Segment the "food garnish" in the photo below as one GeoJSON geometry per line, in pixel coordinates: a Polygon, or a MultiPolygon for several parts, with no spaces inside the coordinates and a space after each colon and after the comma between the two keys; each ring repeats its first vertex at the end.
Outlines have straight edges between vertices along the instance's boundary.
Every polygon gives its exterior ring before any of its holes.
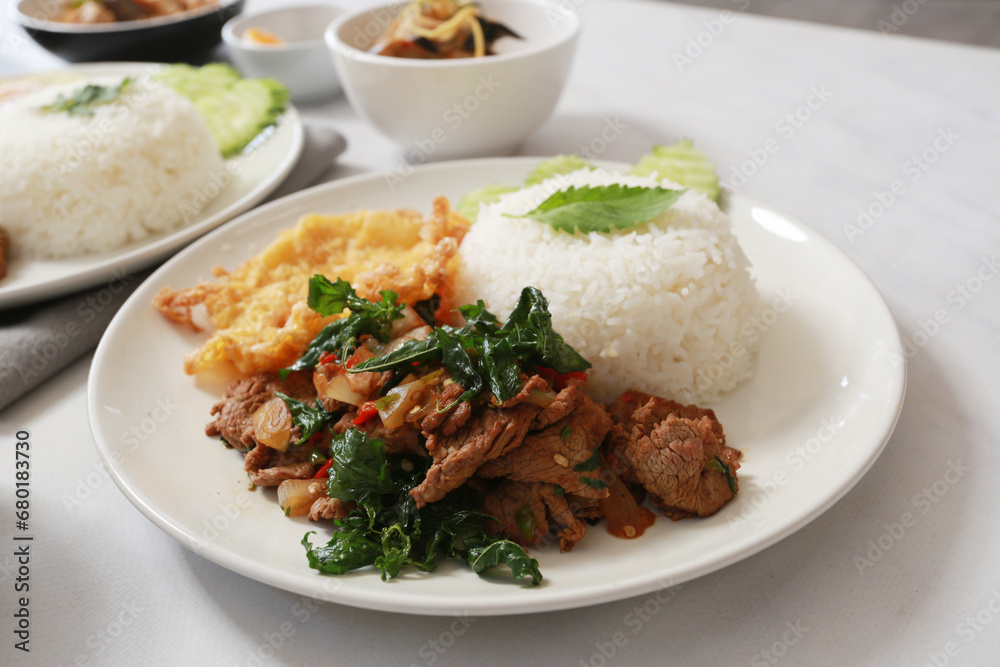
{"type": "Polygon", "coordinates": [[[327,574],[342,574],[355,569],[375,565],[384,580],[398,576],[404,567],[414,566],[423,571],[434,571],[441,553],[466,560],[477,574],[502,564],[509,567],[515,580],[529,577],[535,586],[543,580],[536,560],[529,557],[523,547],[508,539],[487,534],[483,526],[488,516],[470,509],[473,493],[453,493],[441,501],[418,508],[410,492],[426,474],[429,459],[413,456],[387,455],[385,444],[360,430],[351,429],[333,437],[327,488],[330,496],[356,505],[348,516],[335,522],[337,527],[326,546],[312,546],[307,532],[302,541],[311,567],[327,574]]]}
{"type": "Polygon", "coordinates": [[[412,0],[390,25],[372,51],[380,55],[395,57],[421,59],[435,59],[481,57],[493,54],[492,47],[494,41],[505,36],[521,39],[516,33],[506,26],[482,15],[481,8],[465,0],[412,0]]]}
{"type": "Polygon", "coordinates": [[[287,88],[275,79],[244,79],[229,65],[214,63],[201,67],[178,64],[166,66],[157,75],[157,79],[190,99],[207,124],[223,156],[231,157],[240,153],[261,136],[264,131],[273,126],[284,112],[290,98],[287,88]]]}
{"type": "Polygon", "coordinates": [[[71,116],[79,116],[90,117],[94,115],[93,107],[111,103],[119,99],[123,92],[132,80],[126,76],[119,84],[107,86],[89,83],[78,89],[73,95],[66,95],[60,94],[55,101],[51,104],[40,107],[40,111],[52,113],[63,112],[71,116]]]}
{"type": "Polygon", "coordinates": [[[630,187],[617,185],[572,187],[565,190],[555,192],[533,210],[521,216],[509,216],[528,218],[566,232],[608,232],[614,229],[628,229],[653,220],[659,216],[683,194],[684,190],[675,190],[658,187],[630,187]]]}
{"type": "Polygon", "coordinates": [[[715,165],[701,150],[694,148],[693,143],[690,139],[681,139],[668,146],[662,145],[654,146],[651,152],[641,157],[632,169],[631,173],[641,176],[645,176],[655,173],[661,178],[666,178],[686,186],[695,191],[701,192],[717,203],[720,196],[719,180],[715,165]]]}

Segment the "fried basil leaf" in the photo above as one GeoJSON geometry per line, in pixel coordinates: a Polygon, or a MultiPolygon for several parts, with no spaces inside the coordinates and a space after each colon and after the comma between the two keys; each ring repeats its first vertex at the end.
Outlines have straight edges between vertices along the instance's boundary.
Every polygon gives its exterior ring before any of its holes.
{"type": "Polygon", "coordinates": [[[326,546],[313,547],[308,537],[315,531],[307,532],[300,543],[305,547],[310,567],[328,574],[343,574],[352,570],[374,564],[376,560],[382,553],[381,545],[367,537],[366,531],[356,529],[335,531],[326,546]]]}
{"type": "Polygon", "coordinates": [[[321,429],[324,424],[331,419],[332,415],[324,409],[321,403],[317,401],[316,407],[314,408],[303,402],[276,391],[275,395],[281,398],[289,409],[292,416],[293,426],[298,426],[300,430],[300,437],[294,444],[302,444],[308,440],[321,429]]]}
{"type": "Polygon", "coordinates": [[[342,434],[335,435],[331,443],[330,452],[331,464],[327,486],[328,494],[345,502],[354,502],[367,512],[369,526],[373,525],[376,517],[383,506],[382,496],[394,492],[396,487],[390,475],[384,444],[358,429],[349,429],[342,434]]]}

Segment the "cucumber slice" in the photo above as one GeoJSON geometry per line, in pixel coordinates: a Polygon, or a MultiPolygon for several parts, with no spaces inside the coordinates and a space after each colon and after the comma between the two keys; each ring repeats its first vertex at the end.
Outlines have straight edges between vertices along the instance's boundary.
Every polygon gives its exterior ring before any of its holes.
{"type": "Polygon", "coordinates": [[[157,79],[193,101],[226,88],[243,78],[232,66],[222,63],[212,63],[201,67],[195,67],[184,64],[175,64],[164,67],[157,75],[157,79]]]}
{"type": "Polygon", "coordinates": [[[693,147],[691,139],[682,139],[669,146],[654,146],[651,152],[641,157],[631,171],[634,175],[647,176],[656,173],[662,178],[667,178],[696,191],[702,192],[714,201],[718,202],[720,194],[719,181],[715,165],[703,152],[693,147]]]}
{"type": "Polygon", "coordinates": [[[240,79],[227,88],[195,99],[194,106],[205,119],[223,157],[229,157],[240,152],[266,128],[275,123],[284,110],[289,98],[287,89],[278,81],[270,79],[240,79]]]}
{"type": "Polygon", "coordinates": [[[492,184],[467,193],[463,195],[455,206],[455,210],[463,215],[474,223],[477,217],[479,209],[481,204],[489,204],[498,201],[503,194],[520,190],[519,187],[510,186],[499,184],[492,184]]]}
{"type": "Polygon", "coordinates": [[[201,67],[179,64],[167,66],[157,74],[157,79],[191,100],[197,110],[205,120],[223,157],[230,157],[239,153],[265,129],[275,123],[288,104],[289,94],[284,85],[273,79],[243,79],[235,69],[223,63],[213,63],[201,67]]]}
{"type": "Polygon", "coordinates": [[[570,173],[584,168],[593,169],[594,167],[581,157],[571,154],[565,154],[552,157],[545,160],[529,173],[525,180],[525,186],[530,186],[535,185],[555,175],[570,173]]]}

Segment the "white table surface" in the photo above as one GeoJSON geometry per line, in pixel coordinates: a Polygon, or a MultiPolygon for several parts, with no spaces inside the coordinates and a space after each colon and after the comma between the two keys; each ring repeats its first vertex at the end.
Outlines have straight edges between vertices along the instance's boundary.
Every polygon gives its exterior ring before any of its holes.
{"type": "MultiPolygon", "coordinates": [[[[662,3],[588,0],[564,0],[577,8],[586,24],[572,78],[553,118],[520,148],[522,154],[570,153],[590,144],[609,120],[626,127],[599,157],[630,162],[652,144],[688,135],[718,161],[725,182],[750,155],[767,145],[778,149],[738,188],[819,229],[862,267],[882,291],[908,341],[944,310],[945,320],[909,358],[907,398],[895,433],[877,463],[846,497],[805,528],[767,550],[711,575],[681,585],[664,605],[651,596],[558,613],[467,620],[397,615],[313,602],[236,575],[180,546],[131,507],[99,464],[86,419],[88,356],[0,414],[0,663],[51,665],[466,665],[518,664],[531,665],[996,665],[1000,657],[1000,524],[993,515],[1000,497],[998,486],[1000,335],[996,155],[1000,154],[1000,51],[735,14],[695,62],[679,71],[674,59],[720,12],[662,3]],[[30,430],[32,490],[29,655],[13,649],[17,562],[13,555],[14,433],[30,430]],[[859,235],[847,228],[898,180],[902,194],[859,235]],[[797,112],[805,119],[793,133],[782,119],[797,112]],[[915,171],[914,156],[926,153],[935,162],[915,171]],[[897,525],[906,512],[913,518],[903,530],[897,525]]],[[[361,122],[340,98],[302,112],[334,124],[351,142],[331,177],[396,167],[400,153],[361,122]]],[[[15,41],[6,22],[0,34],[4,72],[59,65],[35,46],[15,41]]],[[[278,2],[250,1],[250,10],[278,2]]]]}

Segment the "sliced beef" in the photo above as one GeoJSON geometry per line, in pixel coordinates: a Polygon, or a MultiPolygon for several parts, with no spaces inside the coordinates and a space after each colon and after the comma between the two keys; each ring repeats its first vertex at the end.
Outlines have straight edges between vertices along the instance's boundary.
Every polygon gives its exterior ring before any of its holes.
{"type": "Polygon", "coordinates": [[[585,396],[585,381],[574,379],[570,379],[566,387],[558,392],[553,402],[542,410],[536,418],[533,429],[542,429],[564,418],[579,406],[585,396]]]}
{"type": "Polygon", "coordinates": [[[485,496],[482,511],[498,520],[487,524],[487,531],[491,534],[500,534],[524,546],[530,546],[540,543],[550,531],[546,516],[546,507],[542,499],[541,484],[506,481],[485,496]]]}
{"type": "MultiPolygon", "coordinates": [[[[487,524],[487,530],[493,534],[500,534],[524,546],[533,546],[542,543],[549,534],[558,537],[561,551],[568,551],[586,534],[586,524],[581,521],[568,500],[573,497],[563,495],[555,485],[549,484],[505,481],[484,498],[483,512],[499,520],[487,524]]],[[[589,503],[595,501],[584,501],[578,504],[585,517],[592,514],[589,503]]]]}
{"type": "MultiPolygon", "coordinates": [[[[527,400],[533,391],[551,391],[548,382],[543,378],[537,375],[533,375],[523,380],[522,385],[518,393],[502,402],[501,407],[510,408],[527,400]]],[[[522,378],[526,377],[522,375],[522,378]]]]}
{"type": "Polygon", "coordinates": [[[472,417],[461,429],[449,436],[431,434],[424,444],[433,458],[433,462],[423,482],[409,491],[419,508],[430,502],[440,500],[449,491],[458,487],[475,473],[482,463],[497,458],[520,444],[531,425],[540,408],[528,403],[523,403],[511,408],[485,407],[472,417]]]}
{"type": "Polygon", "coordinates": [[[266,373],[258,374],[236,381],[228,388],[225,398],[212,408],[211,414],[214,418],[206,427],[206,434],[210,436],[221,436],[228,444],[245,452],[254,448],[258,444],[254,438],[253,413],[279,391],[293,398],[315,405],[316,393],[309,373],[296,372],[290,374],[283,382],[276,373],[266,373]]]}
{"type": "Polygon", "coordinates": [[[717,457],[728,466],[734,477],[738,466],[739,451],[721,445],[715,433],[715,422],[707,416],[691,419],[671,413],[646,432],[642,425],[633,429],[634,436],[625,449],[626,456],[643,486],[650,494],[652,501],[675,519],[690,515],[705,516],[713,514],[735,496],[725,474],[707,465],[717,457]]]}
{"type": "Polygon", "coordinates": [[[653,396],[632,414],[632,421],[647,430],[667,417],[672,414],[678,417],[695,420],[705,417],[711,421],[712,433],[718,441],[720,447],[725,446],[725,437],[722,426],[711,409],[700,408],[696,405],[685,405],[674,401],[653,396]]]}
{"type": "Polygon", "coordinates": [[[554,485],[544,485],[541,490],[542,498],[546,506],[551,530],[555,531],[560,539],[560,551],[570,551],[577,541],[583,538],[586,532],[586,525],[574,515],[564,495],[560,495],[554,485]]]}
{"type": "Polygon", "coordinates": [[[321,519],[342,519],[347,517],[353,505],[352,503],[345,503],[338,498],[331,498],[326,495],[316,499],[310,507],[308,514],[309,519],[313,521],[317,521],[321,519]]]}
{"type": "Polygon", "coordinates": [[[451,382],[442,388],[436,402],[437,408],[424,417],[420,424],[420,428],[426,436],[437,430],[448,418],[454,411],[467,402],[456,403],[465,392],[464,388],[456,382],[451,382]],[[443,411],[445,407],[449,408],[443,411]]]}
{"type": "Polygon", "coordinates": [[[713,423],[712,430],[721,447],[725,446],[725,437],[722,426],[712,410],[701,408],[695,405],[686,405],[670,400],[632,390],[625,393],[607,408],[614,423],[605,444],[605,455],[611,469],[624,483],[635,486],[641,483],[626,452],[628,445],[637,436],[632,432],[638,427],[642,433],[648,434],[655,425],[671,414],[690,419],[708,417],[713,423]]]}
{"type": "Polygon", "coordinates": [[[539,431],[531,431],[519,446],[503,456],[483,464],[477,473],[483,477],[506,477],[513,480],[556,484],[566,492],[589,498],[600,498],[606,496],[606,489],[600,478],[598,447],[611,427],[611,420],[603,407],[584,396],[579,407],[564,418],[539,431]]]}

